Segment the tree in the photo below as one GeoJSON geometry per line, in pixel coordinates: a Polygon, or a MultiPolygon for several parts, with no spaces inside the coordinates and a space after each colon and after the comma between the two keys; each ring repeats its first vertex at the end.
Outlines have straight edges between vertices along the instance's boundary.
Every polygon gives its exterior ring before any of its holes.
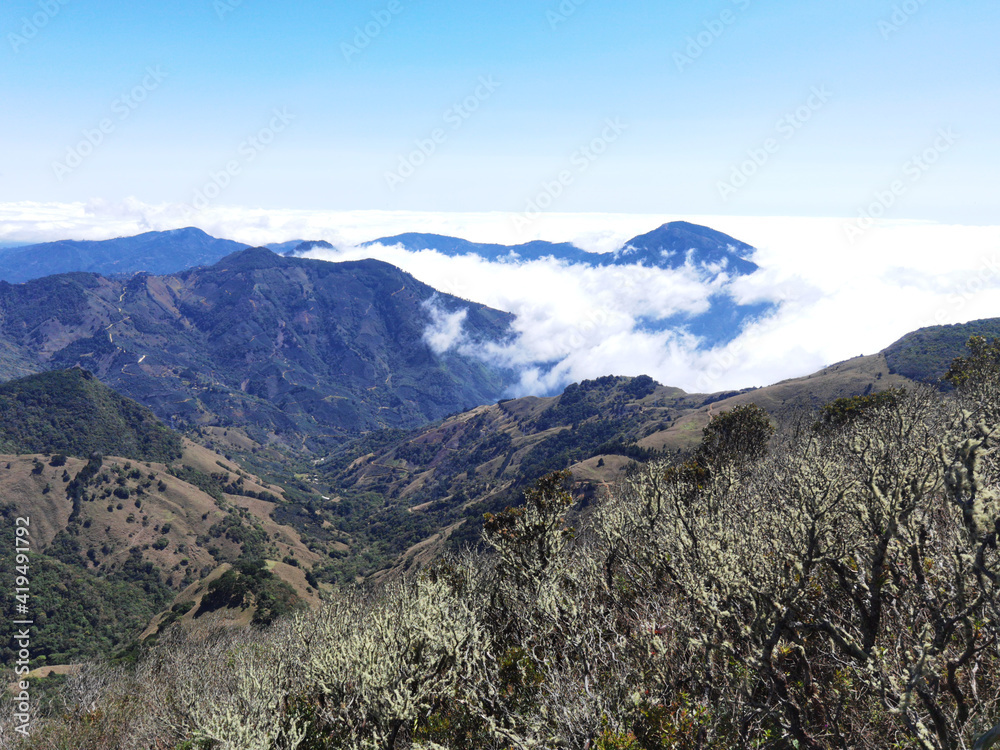
{"type": "Polygon", "coordinates": [[[972,336],[966,345],[970,352],[969,356],[955,358],[943,379],[955,387],[981,388],[994,386],[1000,374],[1000,339],[993,339],[990,343],[982,336],[972,336]]]}
{"type": "Polygon", "coordinates": [[[768,443],[774,432],[774,428],[766,411],[752,403],[735,406],[732,410],[723,412],[712,418],[708,426],[704,429],[702,441],[697,452],[697,459],[701,463],[709,466],[732,461],[751,461],[759,459],[767,453],[768,443]]]}
{"type": "Polygon", "coordinates": [[[979,336],[974,336],[966,343],[970,355],[954,359],[943,380],[956,388],[966,409],[993,424],[1000,422],[1000,406],[996,395],[1000,390],[1000,340],[994,339],[990,342],[979,336]]]}
{"type": "Polygon", "coordinates": [[[890,388],[873,394],[856,396],[837,399],[822,408],[819,419],[814,427],[818,429],[837,429],[858,420],[876,417],[880,410],[891,409],[897,406],[906,393],[905,389],[890,388]]]}
{"type": "Polygon", "coordinates": [[[483,538],[498,554],[508,572],[519,580],[527,582],[535,580],[573,537],[573,530],[564,524],[567,512],[574,502],[572,495],[564,488],[571,478],[568,470],[550,474],[540,479],[533,488],[525,491],[525,504],[519,507],[510,507],[497,514],[485,513],[483,538]]]}

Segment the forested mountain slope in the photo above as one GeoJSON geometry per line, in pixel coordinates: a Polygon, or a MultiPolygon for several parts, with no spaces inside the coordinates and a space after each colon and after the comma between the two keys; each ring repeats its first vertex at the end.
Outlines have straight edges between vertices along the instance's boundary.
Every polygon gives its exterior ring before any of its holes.
{"type": "Polygon", "coordinates": [[[8,357],[0,357],[7,378],[43,369],[83,366],[107,384],[153,409],[157,415],[175,425],[204,423],[242,426],[260,442],[275,439],[298,448],[308,441],[335,443],[372,428],[414,426],[501,396],[510,376],[460,352],[437,353],[425,335],[440,317],[465,311],[461,329],[469,342],[499,340],[506,335],[511,315],[442,295],[391,265],[375,261],[340,263],[284,258],[261,248],[234,253],[215,265],[166,276],[136,275],[126,281],[82,273],[48,277],[16,286],[0,282],[0,343],[8,357]]]}

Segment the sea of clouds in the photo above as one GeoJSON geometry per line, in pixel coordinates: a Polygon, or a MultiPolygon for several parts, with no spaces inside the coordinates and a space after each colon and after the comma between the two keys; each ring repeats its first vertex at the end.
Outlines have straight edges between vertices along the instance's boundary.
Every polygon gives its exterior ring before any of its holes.
{"type": "Polygon", "coordinates": [[[309,256],[334,261],[373,257],[394,264],[442,292],[516,314],[514,337],[506,343],[486,346],[467,337],[462,314],[434,308],[426,339],[436,350],[458,349],[517,369],[522,374],[516,395],[550,393],[574,381],[610,374],[648,374],[660,382],[700,393],[762,385],[816,371],[826,365],[883,349],[904,334],[921,327],[1000,316],[1000,227],[948,225],[915,221],[882,221],[856,236],[856,219],[598,214],[545,214],[526,227],[507,213],[459,213],[267,210],[218,205],[198,214],[183,207],[127,201],[78,204],[0,203],[0,243],[23,243],[65,239],[99,239],[195,225],[214,236],[253,244],[325,239],[336,249],[312,251],[309,256]],[[396,245],[360,247],[359,243],[405,232],[423,232],[462,237],[471,241],[515,244],[536,239],[572,242],[591,252],[609,252],[628,240],[673,219],[710,226],[756,247],[759,272],[743,278],[707,280],[693,268],[596,267],[550,260],[490,262],[474,256],[450,257],[435,251],[409,252],[396,245]],[[705,311],[713,294],[726,294],[739,303],[776,302],[776,311],[749,324],[731,344],[713,348],[683,330],[658,331],[649,321],[705,311]]]}

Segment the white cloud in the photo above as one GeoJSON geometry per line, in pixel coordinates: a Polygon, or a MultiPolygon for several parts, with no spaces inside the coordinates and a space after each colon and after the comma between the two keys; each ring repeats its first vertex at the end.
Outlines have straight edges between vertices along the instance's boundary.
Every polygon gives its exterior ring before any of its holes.
{"type": "Polygon", "coordinates": [[[518,393],[536,393],[540,383],[546,393],[581,378],[610,374],[638,374],[655,365],[657,374],[675,374],[671,363],[683,348],[695,350],[698,342],[692,337],[674,332],[652,334],[641,332],[643,318],[661,319],[675,315],[698,314],[708,310],[710,294],[725,290],[726,276],[706,282],[694,268],[685,267],[675,270],[654,269],[635,266],[600,268],[548,259],[525,262],[489,262],[476,256],[449,257],[435,251],[409,252],[398,245],[311,251],[307,257],[336,261],[375,257],[406,270],[437,290],[516,314],[513,342],[473,347],[459,339],[454,320],[437,313],[430,334],[436,342],[452,339],[464,350],[503,365],[524,370],[525,378],[518,393]]]}
{"type": "Polygon", "coordinates": [[[436,294],[422,304],[431,316],[431,323],[424,333],[424,339],[435,354],[441,354],[466,342],[466,338],[463,326],[468,314],[468,308],[461,309],[450,313],[442,307],[436,294]]]}
{"type": "MultiPolygon", "coordinates": [[[[80,204],[0,203],[0,241],[38,241],[62,238],[96,239],[195,225],[214,235],[254,244],[300,239],[326,239],[339,249],[313,255],[337,261],[372,256],[397,265],[438,290],[517,314],[515,343],[476,351],[522,369],[522,392],[549,391],[571,381],[608,374],[649,374],[660,382],[694,391],[720,390],[766,384],[811,372],[833,362],[882,349],[904,334],[922,326],[1000,316],[1000,227],[947,225],[911,221],[882,223],[851,245],[844,229],[851,219],[593,214],[545,214],[518,234],[509,213],[452,214],[415,212],[270,210],[220,206],[192,216],[172,205],[152,206],[133,201],[80,204]],[[438,252],[409,253],[398,247],[357,248],[359,242],[410,231],[454,235],[475,241],[511,244],[536,239],[573,242],[590,251],[610,251],[632,237],[676,218],[707,225],[757,247],[760,271],[752,276],[707,283],[690,269],[664,271],[634,267],[594,268],[551,261],[489,263],[476,257],[449,258],[438,252]],[[742,303],[777,301],[781,306],[777,314],[751,325],[731,346],[705,351],[691,335],[644,330],[641,319],[704,311],[709,295],[725,290],[742,303]]],[[[430,333],[437,346],[472,346],[461,337],[461,320],[444,317],[430,333]]]]}

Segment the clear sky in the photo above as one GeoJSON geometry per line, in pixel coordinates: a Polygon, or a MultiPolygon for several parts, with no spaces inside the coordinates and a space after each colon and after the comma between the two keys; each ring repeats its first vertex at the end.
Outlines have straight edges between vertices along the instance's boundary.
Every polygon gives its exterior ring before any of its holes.
{"type": "Polygon", "coordinates": [[[561,212],[853,217],[880,204],[886,217],[970,224],[996,224],[1000,163],[1000,5],[993,0],[716,0],[692,3],[639,0],[508,0],[504,2],[199,0],[124,3],[119,0],[5,0],[0,6],[0,202],[138,201],[218,205],[307,210],[526,211],[530,203],[561,212]]]}

